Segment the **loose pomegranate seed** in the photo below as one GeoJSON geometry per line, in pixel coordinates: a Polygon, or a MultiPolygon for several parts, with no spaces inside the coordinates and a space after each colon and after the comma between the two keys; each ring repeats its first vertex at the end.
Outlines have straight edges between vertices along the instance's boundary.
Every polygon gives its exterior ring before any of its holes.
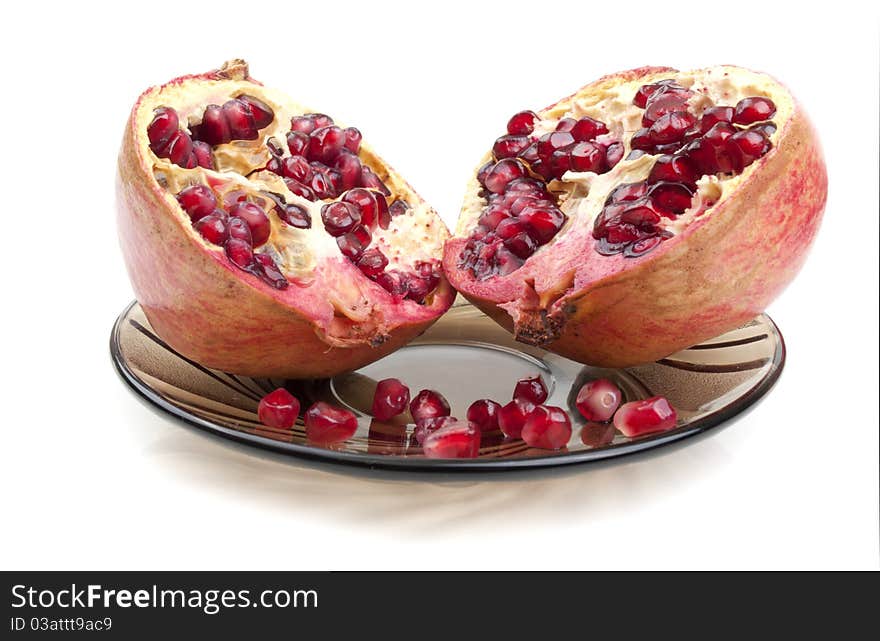
{"type": "Polygon", "coordinates": [[[507,124],[507,130],[509,134],[516,135],[527,135],[532,133],[535,124],[539,118],[533,111],[521,111],[511,117],[507,124]]]}
{"type": "Polygon", "coordinates": [[[391,192],[381,179],[372,171],[373,170],[365,165],[362,166],[361,181],[361,186],[378,191],[385,196],[390,196],[391,192]]]}
{"type": "Polygon", "coordinates": [[[412,434],[419,445],[423,445],[427,437],[434,432],[448,425],[460,422],[457,418],[449,416],[444,416],[440,417],[428,418],[418,420],[412,434]]]}
{"type": "Polygon", "coordinates": [[[297,398],[284,388],[279,388],[262,397],[258,405],[258,415],[260,422],[269,427],[287,429],[293,427],[298,416],[300,408],[300,404],[297,398]]]}
{"type": "Polygon", "coordinates": [[[369,229],[362,225],[358,225],[353,230],[338,237],[337,238],[337,244],[341,252],[350,259],[356,262],[362,254],[371,241],[371,235],[369,229]]]}
{"type": "Polygon", "coordinates": [[[663,396],[656,396],[650,398],[623,404],[615,413],[613,421],[615,428],[630,438],[652,433],[667,430],[676,426],[677,413],[663,396]]]}
{"type": "Polygon", "coordinates": [[[333,236],[339,236],[350,231],[361,222],[360,210],[354,205],[350,203],[341,201],[324,205],[321,209],[321,216],[326,231],[333,236]]]}
{"type": "Polygon", "coordinates": [[[254,203],[248,202],[240,202],[233,205],[229,210],[230,217],[236,217],[244,220],[251,232],[253,246],[258,247],[264,244],[268,239],[270,235],[271,229],[270,221],[264,210],[259,206],[254,203]]]}
{"type": "Polygon", "coordinates": [[[664,213],[679,215],[692,205],[693,190],[681,183],[663,182],[658,182],[650,188],[650,200],[653,205],[664,213]]]}
{"type": "Polygon", "coordinates": [[[518,135],[506,135],[498,138],[495,142],[493,148],[493,154],[497,161],[505,158],[511,158],[516,156],[528,147],[531,141],[528,136],[518,135]]]}
{"type": "Polygon", "coordinates": [[[467,420],[483,432],[487,432],[499,429],[498,416],[501,408],[500,404],[488,399],[480,399],[471,404],[467,411],[467,420]]]}
{"type": "Polygon", "coordinates": [[[427,458],[475,458],[479,455],[480,437],[479,430],[465,422],[457,422],[445,426],[428,435],[423,444],[424,453],[427,458]]]}
{"type": "Polygon", "coordinates": [[[602,122],[589,117],[583,117],[577,121],[570,131],[575,140],[580,142],[585,141],[592,140],[598,136],[608,133],[607,126],[602,122]]]}
{"type": "Polygon", "coordinates": [[[681,182],[694,187],[699,176],[696,168],[686,155],[677,154],[675,155],[662,155],[658,157],[648,177],[647,182],[651,184],[661,181],[676,182],[681,182]]]}
{"type": "Polygon", "coordinates": [[[414,420],[418,420],[428,418],[435,418],[441,416],[449,416],[451,412],[450,407],[446,399],[438,392],[434,390],[426,389],[420,391],[412,400],[410,404],[410,412],[414,420]]]}
{"type": "Polygon", "coordinates": [[[238,97],[238,101],[249,110],[257,129],[262,129],[271,124],[274,119],[274,111],[267,105],[253,96],[243,95],[238,97]]]}
{"type": "Polygon", "coordinates": [[[254,117],[249,109],[245,104],[238,100],[228,100],[222,107],[222,111],[228,124],[230,133],[233,140],[256,140],[259,136],[254,117]]]}
{"type": "Polygon", "coordinates": [[[513,394],[513,399],[522,399],[527,400],[536,405],[543,403],[548,398],[548,390],[541,376],[537,375],[532,377],[528,377],[520,380],[516,383],[513,394]]]}
{"type": "Polygon", "coordinates": [[[598,145],[591,142],[579,142],[572,147],[569,153],[571,169],[577,172],[589,172],[600,173],[604,167],[605,163],[605,151],[598,145]]]}
{"type": "Polygon", "coordinates": [[[326,172],[315,172],[308,184],[311,189],[319,199],[335,198],[338,194],[332,179],[326,172]]]}
{"type": "Polygon", "coordinates": [[[213,244],[222,246],[228,238],[228,232],[226,222],[223,218],[213,215],[209,215],[200,219],[194,224],[194,228],[198,231],[201,236],[213,244]]]}
{"type": "Polygon", "coordinates": [[[317,129],[311,133],[308,154],[309,160],[316,160],[325,163],[330,163],[337,157],[344,147],[346,139],[346,135],[342,129],[334,125],[317,129]]]}
{"type": "Polygon", "coordinates": [[[733,119],[734,113],[733,107],[727,106],[714,106],[706,109],[701,116],[698,133],[704,134],[716,124],[720,122],[730,123],[733,119]]]}
{"type": "Polygon", "coordinates": [[[319,400],[307,410],[304,417],[307,437],[309,441],[320,444],[326,444],[344,441],[352,437],[357,429],[357,417],[350,411],[332,406],[325,402],[319,400]]]}
{"type": "Polygon", "coordinates": [[[410,399],[410,389],[398,379],[394,378],[380,380],[377,384],[372,404],[372,416],[380,420],[384,421],[400,414],[407,409],[410,399]]]}
{"type": "Polygon", "coordinates": [[[158,157],[160,155],[159,150],[165,151],[168,143],[173,135],[179,130],[179,119],[175,110],[168,107],[160,107],[155,110],[153,118],[147,128],[147,133],[151,148],[158,157]]]}
{"type": "Polygon", "coordinates": [[[663,144],[670,143],[682,140],[684,133],[696,123],[695,117],[687,111],[674,111],[665,114],[658,118],[651,126],[649,130],[649,134],[653,143],[658,144],[663,144]]]}
{"type": "Polygon", "coordinates": [[[256,262],[260,265],[259,275],[262,280],[271,286],[277,289],[285,289],[290,285],[286,278],[281,272],[272,257],[266,254],[260,253],[255,253],[254,257],[256,262]]]}
{"type": "Polygon", "coordinates": [[[588,423],[581,429],[581,440],[584,445],[593,448],[601,447],[609,444],[613,441],[615,434],[615,429],[612,423],[588,423]]]}
{"type": "Polygon", "coordinates": [[[195,222],[204,217],[212,214],[217,207],[218,202],[213,191],[207,185],[196,184],[185,188],[177,194],[177,199],[180,205],[189,216],[192,221],[195,222]]]}
{"type": "Polygon", "coordinates": [[[734,110],[733,121],[737,124],[746,125],[761,121],[768,120],[774,116],[776,112],[776,107],[773,101],[768,98],[762,97],[748,97],[738,102],[734,110]]]}
{"type": "Polygon", "coordinates": [[[527,418],[535,408],[534,403],[522,398],[518,398],[503,406],[498,411],[498,423],[500,428],[508,437],[515,438],[520,438],[523,427],[527,418]]]}
{"type": "Polygon", "coordinates": [[[485,179],[485,185],[488,190],[494,193],[502,193],[509,182],[526,175],[526,170],[520,161],[513,159],[503,159],[496,164],[489,172],[485,179]]]}
{"type": "Polygon", "coordinates": [[[559,407],[538,405],[528,416],[521,431],[521,438],[531,447],[556,450],[566,446],[572,435],[572,430],[570,420],[566,412],[559,407]]]}
{"type": "Polygon", "coordinates": [[[590,381],[583,385],[576,396],[576,406],[580,414],[588,421],[606,422],[611,419],[621,402],[621,393],[619,388],[609,380],[604,378],[590,381]]]}
{"type": "Polygon", "coordinates": [[[301,229],[307,229],[311,227],[311,217],[309,212],[304,208],[295,204],[286,204],[280,208],[276,208],[280,219],[285,223],[293,227],[301,229]]]}
{"type": "Polygon", "coordinates": [[[365,251],[357,262],[358,268],[367,276],[372,278],[377,276],[383,272],[388,263],[387,257],[377,248],[372,248],[365,251]]]}
{"type": "Polygon", "coordinates": [[[230,238],[241,240],[245,242],[252,247],[252,235],[249,227],[245,221],[237,217],[230,217],[227,223],[230,238]]]}

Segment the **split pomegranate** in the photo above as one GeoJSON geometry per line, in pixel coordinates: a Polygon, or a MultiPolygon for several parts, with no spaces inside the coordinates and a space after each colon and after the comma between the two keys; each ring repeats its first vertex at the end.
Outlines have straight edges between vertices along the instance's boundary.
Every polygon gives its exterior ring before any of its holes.
{"type": "Polygon", "coordinates": [[[588,421],[603,422],[610,421],[621,402],[621,393],[619,388],[613,383],[607,379],[597,379],[583,384],[576,397],[576,406],[580,414],[588,421]]]}
{"type": "Polygon", "coordinates": [[[372,416],[383,421],[398,415],[405,411],[410,401],[410,389],[398,379],[394,378],[380,380],[377,384],[372,405],[372,416]]]}
{"type": "Polygon", "coordinates": [[[614,427],[628,437],[637,437],[646,434],[668,430],[676,426],[677,414],[675,410],[663,396],[656,396],[650,398],[623,404],[614,415],[613,421],[614,427]]]}
{"type": "Polygon", "coordinates": [[[246,375],[297,378],[327,376],[359,367],[387,354],[419,334],[450,306],[454,293],[443,276],[439,261],[448,232],[438,215],[363,142],[360,130],[340,125],[327,115],[312,112],[250,78],[246,63],[236,59],[216,71],[180,78],[145,92],[136,103],[128,123],[120,154],[117,187],[119,233],[126,264],[138,299],[155,332],[176,351],[206,366],[246,375]]]}
{"type": "Polygon", "coordinates": [[[566,412],[558,407],[539,405],[529,414],[522,428],[521,437],[530,447],[555,450],[566,446],[572,435],[572,430],[570,420],[566,412]]]}
{"type": "Polygon", "coordinates": [[[479,455],[480,439],[480,431],[468,422],[458,421],[446,425],[428,435],[423,442],[424,455],[429,458],[475,458],[479,455]]]}
{"type": "Polygon", "coordinates": [[[261,423],[270,427],[287,429],[294,425],[299,414],[300,406],[299,400],[284,388],[279,388],[262,397],[258,405],[258,416],[261,423]]]}
{"type": "Polygon", "coordinates": [[[784,87],[766,75],[730,65],[686,72],[652,66],[607,76],[540,112],[523,111],[513,116],[470,182],[454,237],[445,245],[444,270],[456,289],[521,340],[595,366],[620,367],[650,362],[740,326],[762,311],[796,274],[817,231],[826,200],[827,176],[818,141],[802,109],[784,87]]]}
{"type": "Polygon", "coordinates": [[[317,444],[327,444],[345,441],[353,436],[357,428],[357,418],[353,413],[347,410],[333,406],[323,401],[318,401],[307,410],[304,416],[304,421],[308,440],[317,444]]]}

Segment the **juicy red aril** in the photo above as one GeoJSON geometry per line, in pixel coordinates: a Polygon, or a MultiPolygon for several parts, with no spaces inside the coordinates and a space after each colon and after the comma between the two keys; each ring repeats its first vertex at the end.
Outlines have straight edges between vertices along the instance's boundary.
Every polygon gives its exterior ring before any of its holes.
{"type": "Polygon", "coordinates": [[[518,160],[510,159],[503,159],[496,164],[488,173],[485,179],[485,185],[488,190],[494,193],[502,193],[507,184],[516,179],[526,175],[526,169],[518,160]]]}
{"type": "Polygon", "coordinates": [[[705,109],[701,117],[699,127],[699,133],[704,134],[716,124],[720,122],[730,123],[734,115],[734,109],[729,106],[716,106],[705,109]]]}
{"type": "Polygon", "coordinates": [[[485,187],[485,180],[495,163],[493,161],[489,161],[480,167],[477,173],[477,179],[479,183],[485,187]]]}
{"type": "MultiPolygon", "coordinates": [[[[332,198],[337,195],[337,190],[332,177],[328,171],[315,171],[311,179],[308,184],[317,197],[321,199],[332,198]]],[[[310,165],[312,166],[314,170],[314,165],[310,165]]]]}
{"type": "Polygon", "coordinates": [[[410,404],[410,413],[415,421],[428,418],[434,418],[442,416],[449,416],[451,412],[450,407],[446,399],[438,392],[434,390],[425,389],[420,391],[412,400],[410,404]]]}
{"type": "Polygon", "coordinates": [[[222,245],[228,239],[228,233],[226,220],[217,215],[209,215],[200,219],[193,225],[197,232],[208,241],[216,245],[222,245]]]}
{"type": "Polygon", "coordinates": [[[360,161],[357,155],[344,149],[337,157],[334,162],[334,168],[340,173],[341,190],[346,191],[351,189],[360,183],[362,168],[360,161]]]}
{"type": "Polygon", "coordinates": [[[312,201],[316,200],[315,193],[307,186],[296,180],[286,178],[284,182],[290,192],[307,200],[312,201]]]}
{"type": "Polygon", "coordinates": [[[193,154],[198,166],[208,169],[215,169],[212,150],[207,143],[200,141],[193,142],[193,154]]]}
{"type": "Polygon", "coordinates": [[[539,405],[530,413],[523,426],[521,433],[522,439],[531,447],[555,450],[566,446],[572,435],[572,430],[570,420],[566,412],[558,407],[539,405]]]}
{"type": "Polygon", "coordinates": [[[510,135],[506,135],[498,138],[495,142],[493,148],[493,152],[494,156],[497,160],[514,157],[527,148],[531,141],[527,136],[510,135]]]}
{"type": "Polygon", "coordinates": [[[605,162],[605,152],[599,145],[589,142],[579,142],[573,146],[569,152],[570,164],[571,170],[577,172],[589,172],[600,173],[604,166],[605,162]]]}
{"type": "Polygon", "coordinates": [[[652,226],[660,221],[660,216],[649,204],[648,199],[641,199],[627,204],[620,215],[620,219],[625,223],[644,229],[652,229],[652,226]]]}
{"type": "Polygon", "coordinates": [[[398,379],[394,378],[380,380],[377,384],[373,399],[371,412],[372,416],[380,420],[387,420],[402,413],[408,406],[410,399],[410,389],[398,379]]]}
{"type": "Polygon", "coordinates": [[[291,119],[291,131],[294,132],[308,134],[315,130],[316,125],[313,113],[301,116],[296,116],[291,119]]]}
{"type": "Polygon", "coordinates": [[[388,264],[388,258],[377,248],[372,248],[365,251],[361,256],[357,262],[358,268],[367,276],[373,278],[382,273],[388,264]]]}
{"type": "Polygon", "coordinates": [[[601,447],[609,444],[613,442],[615,434],[615,429],[612,423],[588,423],[581,429],[581,440],[584,445],[593,448],[601,447]]]}
{"type": "Polygon", "coordinates": [[[676,412],[665,398],[661,396],[656,396],[650,398],[623,404],[616,412],[613,420],[615,428],[630,438],[647,434],[667,430],[675,427],[677,418],[676,412]]]}
{"type": "Polygon", "coordinates": [[[289,284],[286,278],[281,272],[272,257],[266,254],[260,253],[255,253],[254,257],[256,262],[260,265],[258,276],[265,282],[276,289],[286,289],[289,284]]]}
{"type": "Polygon", "coordinates": [[[147,133],[151,148],[157,156],[161,157],[159,151],[164,151],[170,139],[179,129],[179,119],[175,110],[168,107],[160,107],[155,110],[153,118],[147,128],[147,133]]]}
{"type": "Polygon", "coordinates": [[[657,208],[663,211],[678,215],[684,212],[691,204],[693,195],[693,191],[688,187],[681,183],[663,182],[658,182],[650,188],[650,200],[657,208]]]}
{"type": "Polygon", "coordinates": [[[520,219],[526,226],[531,236],[541,244],[548,243],[564,224],[566,217],[558,208],[536,208],[528,207],[520,215],[520,219]]]}
{"type": "Polygon", "coordinates": [[[507,126],[507,130],[509,134],[516,135],[529,135],[534,129],[534,125],[538,120],[538,116],[532,111],[520,111],[509,119],[507,126]]]}
{"type": "Polygon", "coordinates": [[[442,417],[426,418],[418,420],[413,431],[413,436],[419,445],[423,445],[428,436],[434,432],[448,425],[460,422],[457,418],[449,416],[440,416],[442,417]]]}
{"type": "Polygon", "coordinates": [[[218,203],[214,192],[206,185],[197,184],[184,188],[177,196],[178,202],[193,222],[213,213],[218,203]]]}
{"type": "Polygon", "coordinates": [[[355,154],[359,152],[362,136],[361,132],[356,127],[349,127],[344,130],[345,146],[349,151],[355,154]]]}
{"type": "Polygon", "coordinates": [[[359,210],[362,224],[369,227],[373,225],[376,220],[378,206],[377,199],[377,195],[373,192],[363,188],[355,188],[347,191],[343,196],[341,201],[352,204],[359,210]]]}
{"type": "Polygon", "coordinates": [[[488,399],[480,399],[471,404],[467,411],[467,420],[481,430],[481,432],[487,432],[499,429],[498,418],[499,412],[501,408],[500,404],[488,399]]]}
{"type": "Polygon", "coordinates": [[[725,149],[730,156],[736,170],[740,171],[765,154],[769,148],[769,143],[765,136],[760,132],[755,130],[744,130],[731,135],[725,142],[725,149]]]}
{"type": "Polygon", "coordinates": [[[342,129],[334,125],[317,129],[311,133],[308,151],[308,156],[310,160],[316,160],[325,163],[331,162],[337,157],[344,147],[346,139],[346,135],[342,129]]]}
{"type": "Polygon", "coordinates": [[[768,140],[775,132],[777,128],[773,123],[769,122],[765,123],[760,123],[748,128],[753,131],[757,131],[763,134],[768,140]]]}
{"type": "Polygon", "coordinates": [[[359,225],[351,231],[337,237],[337,244],[341,252],[351,260],[356,261],[362,254],[371,241],[371,235],[369,229],[362,225],[359,225]]]}
{"type": "Polygon", "coordinates": [[[527,400],[537,405],[544,402],[547,398],[548,394],[547,388],[540,375],[525,378],[518,381],[515,386],[512,399],[522,399],[527,400]]]}
{"type": "Polygon", "coordinates": [[[397,199],[391,204],[388,209],[389,215],[393,217],[399,216],[405,214],[409,209],[409,205],[405,201],[397,199]]]}
{"type": "Polygon", "coordinates": [[[407,283],[408,277],[397,270],[390,270],[377,274],[374,278],[375,282],[388,292],[395,300],[400,300],[404,298],[408,292],[408,287],[407,283]]]}
{"type": "Polygon", "coordinates": [[[258,415],[260,422],[267,426],[275,428],[286,429],[293,427],[298,416],[300,408],[300,404],[297,398],[284,388],[279,388],[262,397],[258,405],[258,415]]]}
{"type": "MultiPolygon", "coordinates": [[[[646,106],[648,100],[656,93],[668,85],[661,84],[661,82],[643,85],[637,91],[634,97],[633,102],[634,105],[644,109],[646,106]]],[[[671,83],[675,81],[667,81],[671,83]]]]}
{"type": "Polygon", "coordinates": [[[341,201],[324,205],[321,209],[321,216],[326,231],[333,236],[340,236],[345,233],[350,231],[361,222],[361,217],[360,210],[354,205],[350,203],[341,201]]]}
{"type": "Polygon", "coordinates": [[[636,200],[647,194],[648,186],[646,182],[632,183],[622,184],[616,187],[610,194],[606,202],[619,202],[636,200]]]}
{"type": "Polygon", "coordinates": [[[378,192],[372,192],[376,200],[377,208],[376,216],[378,224],[381,229],[386,230],[389,228],[391,221],[391,216],[387,201],[384,195],[378,192]]]}
{"type": "Polygon", "coordinates": [[[652,142],[656,144],[664,144],[679,141],[682,139],[686,131],[694,125],[696,121],[695,117],[687,111],[673,111],[662,116],[655,121],[650,127],[649,132],[652,142]]]}
{"type": "Polygon", "coordinates": [[[519,438],[527,418],[535,408],[535,404],[525,399],[520,398],[513,400],[509,403],[501,407],[498,411],[498,423],[500,428],[506,436],[513,438],[519,438]]]}
{"type": "MultiPolygon", "coordinates": [[[[222,112],[225,117],[229,127],[229,132],[232,140],[256,140],[258,137],[258,129],[253,115],[250,109],[240,101],[232,99],[226,102],[222,107],[222,112]]],[[[227,139],[221,142],[229,142],[227,139]]]]}
{"type": "Polygon", "coordinates": [[[733,122],[737,124],[746,125],[772,118],[776,112],[776,107],[773,101],[768,98],[762,97],[750,97],[740,100],[736,105],[733,117],[733,122]]]}
{"type": "Polygon", "coordinates": [[[230,217],[227,223],[230,238],[240,240],[246,242],[250,248],[252,246],[252,235],[248,224],[243,219],[236,217],[230,217]]]}
{"type": "Polygon", "coordinates": [[[689,93],[670,92],[666,91],[656,94],[648,101],[647,106],[642,118],[642,125],[645,127],[650,127],[663,116],[669,113],[677,111],[686,111],[687,105],[687,100],[689,93]]]}
{"type": "Polygon", "coordinates": [[[231,237],[225,243],[224,248],[227,256],[233,264],[241,269],[246,270],[253,267],[255,263],[253,250],[249,242],[243,239],[231,237]]]}
{"type": "Polygon", "coordinates": [[[596,137],[608,133],[608,127],[602,122],[589,117],[583,117],[576,122],[570,131],[575,141],[581,142],[594,139],[596,137]]]}
{"type": "Polygon", "coordinates": [[[559,131],[546,134],[538,139],[538,153],[543,160],[547,160],[554,151],[573,145],[575,141],[570,132],[557,132],[559,131]]]}
{"type": "Polygon", "coordinates": [[[309,144],[310,139],[307,133],[300,131],[292,131],[287,134],[286,140],[290,153],[295,156],[303,156],[306,154],[309,144]]]}
{"type": "Polygon", "coordinates": [[[605,153],[605,164],[606,168],[613,168],[623,158],[624,146],[619,142],[614,142],[607,146],[605,153]]]}
{"type": "Polygon", "coordinates": [[[555,128],[555,131],[566,132],[571,132],[577,121],[574,118],[564,117],[559,120],[555,128]]]}
{"type": "Polygon", "coordinates": [[[210,145],[216,145],[225,143],[232,140],[232,135],[227,118],[222,108],[218,105],[213,104],[207,106],[202,117],[202,121],[195,130],[196,138],[210,145]]]}
{"type": "Polygon", "coordinates": [[[650,184],[661,181],[677,182],[681,182],[691,186],[695,185],[699,176],[696,168],[690,160],[684,155],[677,154],[675,155],[662,155],[658,157],[646,181],[650,184]]]}
{"type": "Polygon", "coordinates": [[[293,179],[304,184],[311,180],[313,173],[312,169],[307,160],[301,156],[288,156],[281,161],[281,173],[284,177],[293,179]]]}
{"type": "Polygon", "coordinates": [[[295,204],[286,204],[279,208],[276,208],[279,218],[285,223],[293,227],[301,229],[307,229],[311,227],[311,214],[304,208],[295,204]]]}
{"type": "Polygon", "coordinates": [[[265,212],[260,206],[250,202],[240,202],[233,205],[229,210],[229,215],[244,220],[251,232],[253,246],[258,247],[262,245],[268,240],[271,231],[271,227],[269,219],[265,212]]]}
{"type": "Polygon", "coordinates": [[[372,171],[373,170],[365,165],[362,166],[361,179],[361,186],[378,191],[386,196],[390,196],[391,192],[381,179],[372,171]]]}
{"type": "Polygon", "coordinates": [[[332,125],[335,123],[332,118],[325,114],[319,113],[313,113],[308,116],[313,120],[316,129],[332,125]]]}
{"type": "Polygon", "coordinates": [[[587,382],[581,388],[576,397],[576,406],[579,412],[586,420],[591,421],[605,422],[611,419],[621,402],[621,393],[619,388],[609,380],[604,378],[587,382]]]}
{"type": "Polygon", "coordinates": [[[631,258],[637,257],[647,253],[656,248],[664,237],[659,235],[639,239],[627,245],[624,250],[624,256],[631,258]]]}
{"type": "Polygon", "coordinates": [[[251,96],[243,95],[238,97],[238,102],[242,104],[245,108],[249,110],[257,129],[262,129],[269,125],[274,119],[274,112],[270,107],[261,101],[251,96]]]}
{"type": "Polygon", "coordinates": [[[357,428],[357,417],[350,411],[332,406],[320,400],[312,405],[306,412],[304,418],[306,433],[308,440],[319,444],[333,443],[347,440],[353,436],[357,428]]]}
{"type": "Polygon", "coordinates": [[[191,168],[195,166],[195,158],[193,152],[193,145],[192,140],[188,134],[181,130],[179,130],[172,135],[167,145],[166,157],[173,163],[186,168],[191,168]]]}
{"type": "Polygon", "coordinates": [[[424,439],[423,446],[424,453],[427,458],[475,458],[479,455],[480,439],[480,431],[466,422],[457,421],[449,424],[431,433],[424,439]]]}
{"type": "Polygon", "coordinates": [[[631,138],[631,145],[632,149],[650,151],[654,148],[654,143],[650,133],[650,129],[643,128],[636,131],[631,138]]]}

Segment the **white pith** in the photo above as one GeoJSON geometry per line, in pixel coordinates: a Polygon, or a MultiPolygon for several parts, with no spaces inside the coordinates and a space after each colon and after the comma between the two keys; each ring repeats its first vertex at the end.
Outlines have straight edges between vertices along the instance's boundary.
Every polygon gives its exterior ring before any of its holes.
{"type": "MultiPolygon", "coordinates": [[[[632,104],[636,92],[643,85],[671,78],[696,93],[689,101],[689,110],[699,117],[706,108],[721,105],[734,107],[740,99],[753,96],[769,97],[778,109],[772,119],[777,128],[770,138],[771,145],[775,146],[783,129],[794,113],[794,100],[787,90],[769,76],[739,67],[721,66],[687,72],[662,72],[651,74],[630,82],[606,83],[587,88],[540,113],[541,118],[531,136],[536,138],[554,130],[559,120],[566,117],[577,119],[588,116],[604,122],[610,131],[602,139],[623,141],[625,147],[624,159],[606,173],[568,172],[559,180],[550,181],[548,188],[559,195],[559,207],[569,218],[551,242],[537,249],[535,256],[576,230],[591,229],[611,190],[621,184],[645,180],[659,155],[646,154],[633,160],[625,159],[631,150],[630,141],[632,134],[642,128],[641,120],[645,110],[632,104]]],[[[756,170],[757,161],[737,175],[723,174],[702,177],[697,184],[698,190],[691,207],[674,220],[664,219],[660,226],[673,234],[679,234],[698,216],[707,216],[756,170]]],[[[474,172],[466,191],[461,213],[455,231],[456,237],[467,237],[476,229],[478,219],[488,202],[479,195],[482,188],[474,172]]],[[[493,158],[490,151],[480,160],[479,167],[493,158]]]]}
{"type": "MultiPolygon", "coordinates": [[[[241,188],[258,197],[261,190],[282,194],[287,202],[300,205],[310,212],[312,225],[310,229],[298,229],[281,222],[271,206],[266,207],[272,228],[269,240],[255,251],[271,254],[285,276],[298,283],[307,285],[319,263],[328,259],[346,260],[333,237],[324,230],[320,213],[322,206],[339,198],[312,202],[290,193],[281,177],[266,171],[254,172],[271,158],[264,141],[273,136],[287,153],[286,137],[293,116],[316,112],[300,105],[278,91],[243,80],[207,80],[200,78],[163,86],[145,96],[136,113],[137,135],[146,160],[152,164],[153,176],[164,191],[167,204],[189,226],[188,216],[178,205],[175,195],[189,184],[206,184],[207,177],[219,178],[228,183],[230,191],[241,188]],[[273,108],[275,119],[255,141],[234,141],[213,148],[217,172],[201,168],[185,169],[158,157],[149,150],[147,128],[157,107],[166,106],[176,109],[182,126],[198,124],[206,107],[211,104],[220,105],[240,95],[251,95],[273,108]]],[[[380,248],[389,260],[388,269],[412,271],[415,264],[422,261],[439,260],[448,232],[435,212],[412,191],[401,178],[381,164],[369,146],[362,142],[359,155],[362,163],[370,167],[385,183],[393,194],[388,199],[389,204],[396,198],[405,200],[411,207],[406,213],[393,217],[389,229],[374,228],[371,246],[380,248]]],[[[206,241],[194,230],[192,237],[210,251],[222,253],[224,249],[206,241]]],[[[341,128],[347,125],[336,122],[341,128]]]]}

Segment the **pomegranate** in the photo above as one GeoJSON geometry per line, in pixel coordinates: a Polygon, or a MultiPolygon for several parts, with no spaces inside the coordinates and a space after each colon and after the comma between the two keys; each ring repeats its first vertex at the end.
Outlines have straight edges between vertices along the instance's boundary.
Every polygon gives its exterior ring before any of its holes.
{"type": "Polygon", "coordinates": [[[650,398],[623,404],[614,415],[613,421],[614,427],[628,437],[636,437],[646,434],[668,430],[676,426],[677,414],[675,410],[669,403],[667,399],[661,396],[656,396],[650,398]]]}
{"type": "Polygon", "coordinates": [[[288,429],[294,425],[299,413],[300,407],[300,401],[284,388],[279,388],[263,396],[258,405],[258,416],[261,423],[270,427],[288,429]]]}
{"type": "Polygon", "coordinates": [[[480,431],[468,422],[456,421],[450,423],[431,433],[424,439],[423,448],[425,456],[429,458],[475,458],[479,455],[480,439],[480,431]]]}
{"type": "Polygon", "coordinates": [[[827,176],[818,140],[802,108],[785,88],[767,75],[736,67],[726,66],[683,72],[668,68],[647,67],[607,76],[540,112],[517,112],[469,184],[455,234],[444,250],[444,269],[454,287],[523,342],[539,346],[584,363],[618,368],[653,361],[735,328],[755,317],[795,276],[818,229],[826,198],[827,176]]]}
{"type": "Polygon", "coordinates": [[[119,157],[117,188],[119,234],[126,264],[137,298],[156,333],[178,352],[206,366],[245,375],[293,378],[321,377],[351,370],[384,356],[419,334],[450,306],[454,293],[439,269],[442,249],[448,233],[439,216],[363,142],[359,129],[339,125],[327,115],[310,112],[251,78],[246,63],[235,59],[216,71],[182,77],[147,91],[136,102],[127,125],[119,157]]]}
{"type": "Polygon", "coordinates": [[[566,446],[572,435],[572,429],[570,419],[564,410],[558,407],[539,405],[529,414],[523,426],[521,434],[522,439],[531,447],[546,449],[559,449],[566,446]]]}
{"type": "Polygon", "coordinates": [[[613,383],[607,379],[598,379],[585,383],[578,392],[576,399],[576,406],[579,412],[586,420],[594,422],[605,422],[611,420],[621,401],[621,393],[619,388],[613,383]]]}
{"type": "Polygon", "coordinates": [[[353,436],[357,428],[357,417],[351,411],[336,407],[322,401],[317,401],[305,412],[304,419],[308,441],[318,444],[327,444],[345,441],[353,436]]]}

